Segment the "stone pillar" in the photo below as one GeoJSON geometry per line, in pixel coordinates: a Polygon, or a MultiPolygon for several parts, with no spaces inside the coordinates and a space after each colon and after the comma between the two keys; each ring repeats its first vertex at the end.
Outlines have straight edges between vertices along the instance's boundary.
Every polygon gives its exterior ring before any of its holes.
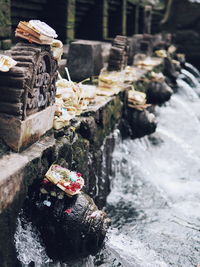
{"type": "Polygon", "coordinates": [[[108,37],[111,38],[115,38],[116,35],[126,35],[126,12],[127,0],[118,0],[111,1],[113,0],[108,0],[108,37]]]}
{"type": "Polygon", "coordinates": [[[80,41],[72,42],[70,45],[68,54],[67,65],[72,80],[74,81],[78,81],[79,82],[85,79],[90,77],[99,75],[101,69],[102,69],[103,65],[102,52],[102,48],[100,43],[83,40],[84,41],[78,40],[80,41]]]}
{"type": "Polygon", "coordinates": [[[146,34],[151,34],[151,29],[152,13],[152,7],[150,6],[145,6],[144,11],[144,26],[143,33],[146,34]]]}
{"type": "Polygon", "coordinates": [[[67,14],[66,31],[66,42],[68,42],[74,39],[74,35],[75,19],[75,10],[76,0],[68,0],[67,3],[67,14]]]}
{"type": "Polygon", "coordinates": [[[9,49],[11,45],[11,39],[10,41],[11,35],[11,22],[10,5],[10,1],[8,0],[0,0],[0,49],[9,49]]]}
{"type": "Polygon", "coordinates": [[[97,1],[93,0],[87,1],[89,0],[76,0],[75,21],[76,21],[75,28],[75,38],[78,39],[95,40],[99,40],[106,39],[108,35],[108,0],[97,1]]]}
{"type": "Polygon", "coordinates": [[[122,0],[122,24],[121,33],[119,34],[126,35],[126,16],[127,4],[127,0],[122,0]]]}
{"type": "Polygon", "coordinates": [[[134,25],[135,29],[134,27],[134,33],[137,34],[139,33],[139,6],[137,3],[135,10],[135,21],[134,25]]]}
{"type": "Polygon", "coordinates": [[[102,39],[106,39],[108,36],[108,0],[102,0],[103,4],[102,2],[102,39]]]}

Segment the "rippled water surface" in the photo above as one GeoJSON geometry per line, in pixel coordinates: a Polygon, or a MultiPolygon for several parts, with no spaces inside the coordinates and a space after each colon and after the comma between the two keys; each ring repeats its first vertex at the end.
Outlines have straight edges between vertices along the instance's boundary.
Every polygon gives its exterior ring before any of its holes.
{"type": "Polygon", "coordinates": [[[111,265],[115,266],[183,266],[187,267],[192,266],[196,266],[200,261],[200,147],[200,101],[194,89],[182,80],[177,80],[180,88],[179,92],[172,97],[171,101],[161,108],[157,108],[158,126],[156,133],[148,137],[135,140],[127,140],[122,143],[120,142],[114,153],[114,157],[115,179],[113,179],[113,188],[108,200],[107,208],[112,218],[113,223],[107,244],[107,249],[111,251],[115,255],[120,265],[111,265]]]}
{"type": "MultiPolygon", "coordinates": [[[[174,94],[169,102],[164,106],[157,108],[158,127],[155,134],[141,139],[120,141],[120,137],[114,152],[112,186],[112,191],[108,198],[107,210],[112,220],[112,226],[108,234],[105,247],[95,258],[91,257],[81,262],[69,265],[52,264],[48,266],[80,266],[91,267],[96,266],[107,267],[116,266],[133,267],[163,267],[168,266],[185,267],[196,266],[200,261],[200,104],[198,83],[190,84],[184,79],[179,79],[178,84],[180,88],[178,93],[174,94]]],[[[33,266],[47,266],[44,261],[48,261],[45,254],[38,243],[38,248],[42,251],[43,259],[40,258],[42,265],[38,262],[33,266]]],[[[18,250],[23,256],[23,247],[25,243],[25,236],[22,242],[18,240],[18,250]]],[[[35,259],[39,259],[38,255],[31,255],[35,259]]],[[[187,76],[187,71],[182,73],[187,76]]]]}

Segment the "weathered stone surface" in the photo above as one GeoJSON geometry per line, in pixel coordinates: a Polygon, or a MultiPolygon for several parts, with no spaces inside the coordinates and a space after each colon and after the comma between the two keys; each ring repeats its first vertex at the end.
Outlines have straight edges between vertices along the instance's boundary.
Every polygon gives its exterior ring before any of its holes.
{"type": "Polygon", "coordinates": [[[177,69],[177,65],[174,64],[169,58],[165,58],[164,61],[163,69],[163,73],[167,78],[168,82],[170,85],[171,87],[171,83],[173,85],[176,85],[176,80],[178,77],[180,70],[181,69],[177,69]]]}
{"type": "Polygon", "coordinates": [[[153,49],[154,51],[159,50],[163,50],[161,49],[168,50],[169,46],[172,45],[172,34],[168,33],[163,34],[159,33],[160,34],[156,34],[152,35],[152,43],[153,49]]]}
{"type": "Polygon", "coordinates": [[[8,0],[0,0],[0,39],[4,39],[5,38],[10,37],[11,33],[11,26],[10,9],[10,1],[8,0]]]}
{"type": "Polygon", "coordinates": [[[10,49],[12,44],[11,40],[9,39],[5,39],[7,40],[2,40],[1,43],[1,49],[6,50],[10,49]]]}
{"type": "Polygon", "coordinates": [[[7,205],[11,204],[14,198],[15,194],[20,191],[21,183],[22,183],[23,175],[21,171],[25,166],[28,162],[28,158],[21,155],[13,154],[11,155],[7,155],[2,158],[0,162],[1,173],[0,184],[0,211],[1,211],[8,206],[7,205]]]}
{"type": "Polygon", "coordinates": [[[43,156],[51,149],[54,144],[54,139],[49,137],[44,139],[40,142],[35,144],[24,152],[20,154],[12,153],[6,155],[0,159],[1,176],[0,183],[0,201],[1,205],[0,210],[0,262],[2,267],[11,267],[16,266],[17,261],[15,248],[14,245],[14,236],[16,225],[17,217],[22,206],[28,190],[28,188],[35,178],[44,174],[43,160],[43,156]]]}
{"type": "Polygon", "coordinates": [[[146,7],[145,5],[144,12],[144,28],[143,32],[146,34],[151,34],[151,30],[152,16],[152,6],[148,5],[146,7]]]}
{"type": "Polygon", "coordinates": [[[128,58],[127,53],[129,49],[128,44],[128,38],[125,36],[123,36],[117,35],[113,41],[112,47],[111,47],[110,51],[110,55],[108,61],[108,65],[107,69],[110,71],[120,71],[124,69],[126,67],[128,58]]]}
{"type": "Polygon", "coordinates": [[[128,60],[127,61],[128,65],[133,65],[133,61],[135,53],[135,39],[133,37],[129,37],[128,40],[129,50],[127,56],[128,56],[128,60]]]}
{"type": "Polygon", "coordinates": [[[180,0],[169,0],[166,11],[165,16],[162,22],[163,29],[174,33],[174,42],[179,46],[179,51],[186,54],[189,61],[199,66],[200,53],[199,49],[200,43],[200,36],[199,32],[200,26],[200,1],[180,0]]]}
{"type": "Polygon", "coordinates": [[[126,125],[124,125],[125,130],[126,128],[126,132],[125,133],[132,137],[133,138],[140,138],[146,135],[148,135],[154,132],[155,132],[157,126],[157,122],[154,114],[149,112],[148,110],[141,111],[135,110],[131,108],[128,108],[126,114],[127,121],[126,125]]]}
{"type": "Polygon", "coordinates": [[[8,52],[17,63],[15,67],[11,68],[9,72],[0,72],[0,92],[1,90],[0,99],[0,113],[11,115],[20,119],[24,119],[28,116],[54,104],[55,100],[55,94],[56,90],[55,86],[55,82],[57,78],[57,61],[54,59],[49,45],[43,45],[31,44],[25,41],[17,44],[8,52]]]}
{"type": "Polygon", "coordinates": [[[148,84],[147,93],[146,91],[147,97],[147,103],[156,104],[156,105],[160,105],[166,102],[167,100],[168,102],[170,98],[173,93],[173,90],[164,82],[152,82],[148,84]]]}
{"type": "Polygon", "coordinates": [[[26,214],[37,227],[40,231],[41,236],[46,248],[46,250],[51,259],[62,261],[66,261],[71,259],[75,259],[88,256],[90,254],[95,254],[101,247],[103,243],[109,223],[109,221],[105,213],[99,210],[96,206],[93,201],[88,195],[81,193],[71,198],[66,195],[64,195],[62,199],[58,198],[60,191],[54,184],[44,184],[36,182],[29,190],[29,196],[24,205],[24,210],[26,214]],[[48,192],[47,194],[43,194],[40,190],[42,188],[48,192]],[[50,202],[50,207],[46,206],[44,201],[50,202]],[[54,196],[50,193],[54,191],[54,196]],[[48,218],[48,222],[47,224],[46,218],[48,218]]]}
{"type": "Polygon", "coordinates": [[[129,64],[132,64],[133,62],[134,56],[139,53],[143,53],[149,55],[149,57],[152,53],[152,35],[146,34],[136,34],[131,38],[129,40],[129,47],[130,47],[128,55],[128,60],[129,64]]]}
{"type": "Polygon", "coordinates": [[[54,106],[50,106],[44,110],[34,114],[30,116],[23,121],[22,121],[17,118],[10,116],[6,116],[6,114],[0,115],[0,134],[1,138],[5,141],[5,143],[15,151],[19,152],[21,150],[25,148],[29,145],[39,140],[39,138],[52,128],[54,116],[55,108],[54,106]]]}
{"type": "Polygon", "coordinates": [[[199,11],[200,7],[199,1],[181,0],[170,0],[167,6],[165,16],[162,22],[163,26],[167,28],[167,29],[176,30],[177,28],[181,29],[182,28],[186,28],[197,22],[200,15],[199,11]]]}
{"type": "Polygon", "coordinates": [[[77,41],[71,43],[69,49],[67,64],[70,74],[72,80],[77,81],[81,81],[87,78],[98,75],[100,71],[103,66],[102,51],[101,45],[98,43],[87,41],[77,41]]]}

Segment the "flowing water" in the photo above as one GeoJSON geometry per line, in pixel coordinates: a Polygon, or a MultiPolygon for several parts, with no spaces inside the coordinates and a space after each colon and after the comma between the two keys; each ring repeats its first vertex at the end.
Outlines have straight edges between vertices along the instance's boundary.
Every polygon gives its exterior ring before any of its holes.
{"type": "Polygon", "coordinates": [[[106,209],[112,220],[112,226],[108,234],[104,249],[95,257],[91,257],[78,263],[68,265],[45,263],[49,261],[42,247],[34,234],[30,234],[30,225],[22,230],[19,222],[16,237],[17,247],[21,261],[27,266],[31,259],[36,262],[34,266],[56,266],[111,267],[123,266],[128,267],[165,267],[169,266],[184,267],[197,266],[200,262],[200,100],[198,95],[200,75],[196,75],[188,70],[181,72],[187,79],[182,76],[178,79],[179,90],[165,106],[157,107],[158,128],[156,132],[150,136],[139,139],[121,141],[118,136],[116,148],[113,155],[113,165],[112,190],[108,198],[106,209]],[[29,247],[29,257],[28,261],[24,250],[29,247]],[[193,80],[192,85],[189,81],[193,80]]]}

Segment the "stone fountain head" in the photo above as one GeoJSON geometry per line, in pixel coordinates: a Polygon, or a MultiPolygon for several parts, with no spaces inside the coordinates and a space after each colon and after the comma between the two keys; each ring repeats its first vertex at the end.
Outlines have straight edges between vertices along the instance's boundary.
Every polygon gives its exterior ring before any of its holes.
{"type": "Polygon", "coordinates": [[[99,210],[92,199],[86,194],[82,192],[72,197],[68,196],[57,187],[51,183],[41,184],[37,182],[32,189],[25,204],[25,212],[29,218],[37,227],[41,235],[41,238],[46,248],[47,253],[50,258],[54,260],[58,260],[64,262],[71,260],[96,254],[103,244],[110,221],[105,212],[99,210]]]}
{"type": "Polygon", "coordinates": [[[153,81],[149,83],[148,86],[146,94],[147,94],[147,102],[153,104],[157,104],[159,105],[164,103],[170,99],[173,93],[173,90],[169,87],[165,81],[153,81]]]}

